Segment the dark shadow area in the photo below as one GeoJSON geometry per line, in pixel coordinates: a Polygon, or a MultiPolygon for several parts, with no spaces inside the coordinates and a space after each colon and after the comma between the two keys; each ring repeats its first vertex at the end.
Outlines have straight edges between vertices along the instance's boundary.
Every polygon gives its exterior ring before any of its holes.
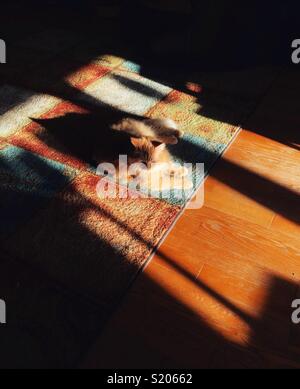
{"type": "MultiPolygon", "coordinates": [[[[105,209],[98,208],[86,198],[66,185],[73,178],[56,163],[52,164],[33,154],[18,149],[18,153],[13,153],[10,148],[10,155],[1,156],[0,163],[1,184],[0,193],[0,201],[2,214],[0,232],[1,247],[0,272],[0,294],[5,300],[8,310],[6,325],[1,326],[0,333],[1,350],[0,355],[0,368],[73,367],[79,363],[82,354],[96,337],[116,303],[122,296],[138,269],[126,259],[121,250],[101,238],[87,227],[80,219],[85,212],[95,212],[94,223],[106,217],[105,209]]],[[[93,183],[94,190],[97,181],[93,183]]]]}
{"type": "MultiPolygon", "coordinates": [[[[255,1],[243,6],[235,0],[215,2],[212,6],[201,1],[183,0],[171,6],[146,3],[132,0],[124,1],[76,1],[70,14],[70,1],[39,2],[32,0],[25,4],[21,1],[5,2],[0,16],[1,38],[6,40],[8,51],[7,65],[0,67],[0,83],[9,83],[42,93],[48,93],[73,102],[87,109],[95,111],[99,102],[65,81],[66,76],[106,53],[123,57],[139,64],[142,76],[159,81],[185,92],[194,93],[202,106],[200,115],[237,125],[242,124],[232,119],[231,109],[222,109],[229,96],[233,111],[242,99],[255,106],[275,78],[280,67],[291,64],[291,43],[300,33],[296,17],[299,5],[294,2],[273,1],[272,6],[255,1]],[[201,94],[187,89],[187,82],[200,84],[203,90],[201,94]],[[254,72],[258,68],[266,69],[262,72],[254,72]]],[[[300,144],[299,132],[280,127],[268,128],[257,120],[248,129],[296,148],[300,144]]],[[[131,80],[131,88],[150,96],[153,92],[131,80]]]]}
{"type": "MultiPolygon", "coordinates": [[[[178,1],[173,6],[144,4],[138,1],[76,1],[70,14],[70,1],[40,3],[32,0],[25,4],[21,1],[7,2],[3,4],[0,18],[1,38],[6,40],[8,51],[8,63],[0,67],[0,84],[11,84],[41,93],[47,93],[72,102],[95,113],[100,102],[66,81],[69,75],[107,53],[122,57],[139,64],[141,75],[196,96],[201,106],[201,115],[235,125],[245,124],[233,113],[242,102],[251,106],[247,113],[252,112],[280,72],[281,67],[291,65],[291,43],[300,33],[296,15],[299,5],[293,2],[274,1],[271,7],[254,0],[246,6],[234,0],[215,2],[213,6],[201,1],[178,1]],[[201,94],[188,87],[187,83],[201,85],[201,94]]],[[[262,118],[246,125],[248,129],[294,148],[299,149],[299,131],[290,131],[288,127],[277,126],[276,120],[268,127],[262,118]]],[[[117,75],[119,81],[144,95],[151,96],[153,90],[117,75]]],[[[286,109],[287,115],[297,115],[294,111],[288,113],[288,108],[274,102],[274,111],[286,109]]],[[[293,65],[296,73],[297,67],[293,65]]],[[[295,84],[295,97],[297,88],[295,84]]]]}
{"type": "MultiPolygon", "coordinates": [[[[155,245],[141,236],[143,231],[136,231],[117,218],[106,208],[95,204],[79,192],[64,190],[65,195],[54,196],[51,200],[45,193],[45,185],[37,185],[32,191],[31,197],[42,200],[36,213],[37,223],[31,221],[24,230],[24,221],[10,234],[1,234],[1,269],[0,295],[5,298],[8,309],[8,324],[1,328],[1,367],[45,368],[77,366],[99,335],[111,314],[117,307],[139,269],[135,265],[131,265],[117,248],[88,229],[78,216],[89,210],[96,210],[98,221],[104,217],[151,251],[155,245]]],[[[271,275],[264,307],[254,316],[240,308],[202,281],[197,279],[166,255],[159,253],[164,262],[192,283],[198,291],[203,292],[243,321],[252,331],[246,347],[227,339],[220,328],[220,332],[192,309],[166,292],[155,280],[147,278],[145,274],[140,275],[138,282],[143,284],[140,309],[133,311],[122,331],[130,329],[136,333],[121,334],[123,342],[119,342],[119,334],[115,332],[109,346],[110,352],[119,355],[105,355],[105,360],[94,359],[94,363],[108,367],[174,367],[268,368],[277,367],[299,367],[299,352],[295,344],[289,348],[287,334],[291,329],[290,314],[290,300],[296,296],[298,285],[271,275]],[[130,340],[132,346],[126,352],[135,352],[143,325],[148,332],[149,345],[141,343],[138,347],[142,347],[139,359],[140,366],[130,366],[130,358],[122,360],[124,339],[130,340]],[[180,355],[173,354],[174,346],[178,347],[178,330],[181,335],[180,355]],[[157,301],[157,305],[152,306],[151,301],[157,301]],[[173,331],[168,331],[169,326],[173,327],[173,331]],[[173,345],[175,335],[177,340],[173,345]]],[[[41,180],[45,180],[45,171],[59,178],[61,173],[36,161],[40,168],[35,170],[41,180]]],[[[25,154],[18,156],[25,166],[31,165],[32,161],[25,154]]],[[[6,206],[6,189],[2,186],[0,193],[1,203],[6,206]]],[[[10,193],[18,188],[18,181],[11,185],[10,193]]],[[[23,197],[19,182],[18,199],[23,197]]],[[[23,204],[29,207],[27,196],[23,204]]],[[[4,170],[13,172],[13,168],[4,170]]]]}
{"type": "Polygon", "coordinates": [[[145,96],[160,98],[161,99],[165,97],[166,96],[155,89],[150,87],[151,86],[143,85],[135,80],[131,80],[127,78],[120,75],[112,75],[112,77],[123,85],[145,96]]]}
{"type": "MultiPolygon", "coordinates": [[[[100,161],[107,162],[112,162],[117,161],[120,155],[129,155],[133,147],[131,143],[129,134],[121,131],[114,131],[110,128],[112,124],[124,117],[124,112],[116,110],[111,110],[104,108],[101,115],[99,108],[97,114],[80,114],[72,113],[52,119],[31,119],[36,123],[46,129],[46,132],[37,135],[38,138],[49,147],[66,154],[86,164],[88,164],[96,168],[100,161]],[[100,160],[95,161],[95,155],[99,156],[100,160]]],[[[130,115],[133,117],[138,118],[138,116],[130,115]]]]}

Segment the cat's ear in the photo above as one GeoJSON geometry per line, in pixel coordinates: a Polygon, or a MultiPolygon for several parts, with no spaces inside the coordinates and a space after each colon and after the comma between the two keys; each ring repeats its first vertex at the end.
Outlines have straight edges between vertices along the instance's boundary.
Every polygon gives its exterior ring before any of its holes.
{"type": "Polygon", "coordinates": [[[155,152],[158,153],[159,153],[165,150],[166,146],[166,144],[165,143],[153,142],[152,143],[155,148],[155,152]]]}
{"type": "Polygon", "coordinates": [[[141,140],[140,138],[132,137],[130,139],[132,145],[135,147],[139,146],[141,144],[141,140]]]}

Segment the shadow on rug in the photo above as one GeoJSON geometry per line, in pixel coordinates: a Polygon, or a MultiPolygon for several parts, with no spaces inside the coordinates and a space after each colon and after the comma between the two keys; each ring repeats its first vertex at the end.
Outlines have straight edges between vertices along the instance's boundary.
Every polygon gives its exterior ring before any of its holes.
{"type": "MultiPolygon", "coordinates": [[[[143,267],[184,207],[186,202],[176,203],[170,199],[128,197],[102,200],[97,196],[96,189],[99,178],[87,159],[79,153],[80,143],[76,143],[77,149],[68,147],[74,140],[67,123],[62,119],[71,113],[80,120],[84,115],[97,115],[99,111],[112,106],[116,108],[116,115],[124,112],[151,117],[171,117],[186,131],[183,140],[169,151],[183,162],[204,162],[206,174],[235,136],[241,122],[252,110],[258,96],[251,95],[243,100],[240,96],[213,85],[209,95],[209,103],[203,106],[198,95],[180,92],[174,88],[140,76],[137,65],[119,57],[104,55],[87,64],[81,65],[48,89],[48,93],[41,93],[40,82],[46,81],[48,69],[31,75],[32,89],[26,88],[25,77],[20,76],[18,86],[11,82],[0,86],[0,193],[1,209],[0,232],[1,249],[0,270],[0,297],[5,299],[8,309],[8,323],[0,332],[0,366],[5,367],[72,367],[77,365],[138,273],[143,267]],[[52,136],[47,125],[32,121],[32,116],[55,124],[56,133],[70,140],[69,145],[52,136]],[[210,118],[208,113],[217,109],[222,121],[210,118]]],[[[36,48],[46,34],[22,42],[23,47],[36,48]]],[[[57,59],[52,68],[66,65],[70,59],[65,53],[61,59],[57,59]]],[[[82,122],[82,131],[89,139],[89,124],[82,122]]],[[[190,90],[202,91],[200,85],[193,85],[190,90]]],[[[208,78],[202,75],[205,84],[208,78]]],[[[264,78],[263,91],[267,83],[264,78]]],[[[40,44],[43,48],[52,46],[40,44]]]]}

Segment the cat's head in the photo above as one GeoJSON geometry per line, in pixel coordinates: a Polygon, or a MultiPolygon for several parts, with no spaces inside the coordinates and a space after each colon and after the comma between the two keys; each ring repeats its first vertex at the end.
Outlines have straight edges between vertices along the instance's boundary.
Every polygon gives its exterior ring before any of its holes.
{"type": "Polygon", "coordinates": [[[131,143],[133,146],[133,150],[131,154],[128,159],[129,164],[140,162],[145,164],[149,169],[151,166],[151,164],[161,162],[162,158],[162,154],[166,148],[165,144],[149,140],[149,139],[144,137],[140,138],[136,138],[132,137],[131,139],[131,143]]]}

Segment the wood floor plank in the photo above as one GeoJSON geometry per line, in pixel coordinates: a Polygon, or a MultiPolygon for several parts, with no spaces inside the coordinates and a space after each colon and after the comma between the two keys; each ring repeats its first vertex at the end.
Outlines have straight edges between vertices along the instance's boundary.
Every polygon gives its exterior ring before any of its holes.
{"type": "Polygon", "coordinates": [[[239,167],[244,168],[278,185],[294,191],[299,194],[300,192],[300,153],[294,149],[290,147],[274,141],[264,136],[258,135],[250,131],[243,130],[238,137],[233,145],[224,155],[225,160],[238,165],[239,167]]]}
{"type": "Polygon", "coordinates": [[[224,176],[224,182],[221,182],[212,176],[208,177],[205,183],[205,206],[210,208],[219,210],[225,213],[257,224],[266,227],[270,226],[275,216],[275,212],[260,204],[245,194],[241,193],[236,189],[225,183],[225,178],[229,175],[224,165],[220,164],[217,168],[220,175],[224,176]]]}
{"type": "MultiPolygon", "coordinates": [[[[292,235],[294,238],[298,240],[300,236],[300,224],[291,221],[285,218],[280,215],[275,215],[275,216],[271,224],[271,228],[278,232],[279,232],[285,235],[286,234],[292,235]]],[[[300,212],[295,209],[294,211],[296,212],[300,212]]]]}
{"type": "MultiPolygon", "coordinates": [[[[298,170],[299,162],[298,158],[291,157],[287,155],[288,162],[284,161],[279,169],[273,163],[269,163],[269,167],[261,167],[263,158],[267,158],[266,154],[257,147],[256,155],[258,159],[261,158],[261,163],[253,162],[249,152],[242,149],[246,147],[246,143],[242,148],[240,143],[238,147],[232,146],[232,151],[228,151],[220,162],[211,172],[211,176],[216,180],[228,186],[253,202],[257,203],[258,207],[253,206],[252,210],[257,209],[258,219],[259,221],[262,207],[295,223],[300,223],[300,213],[295,211],[300,208],[299,183],[299,174],[298,170]]],[[[273,152],[273,157],[278,159],[283,157],[284,153],[279,150],[278,153],[273,152]]],[[[249,149],[254,154],[253,146],[249,145],[249,149]]],[[[233,196],[232,201],[236,201],[233,196]]],[[[236,141],[239,142],[239,136],[236,141]]]]}
{"type": "Polygon", "coordinates": [[[183,263],[191,257],[197,257],[202,263],[209,264],[213,264],[219,268],[229,268],[240,277],[255,281],[248,270],[254,264],[263,271],[267,269],[271,274],[276,274],[292,280],[299,280],[300,274],[300,241],[286,235],[283,240],[281,234],[271,230],[207,207],[203,207],[202,209],[194,211],[193,216],[188,217],[190,224],[193,225],[191,232],[185,231],[185,234],[180,234],[179,227],[175,227],[172,234],[170,234],[164,244],[167,245],[167,250],[173,246],[169,255],[183,263]],[[175,247],[175,243],[177,243],[177,253],[175,247]],[[196,228],[199,231],[195,233],[196,228]]]}

